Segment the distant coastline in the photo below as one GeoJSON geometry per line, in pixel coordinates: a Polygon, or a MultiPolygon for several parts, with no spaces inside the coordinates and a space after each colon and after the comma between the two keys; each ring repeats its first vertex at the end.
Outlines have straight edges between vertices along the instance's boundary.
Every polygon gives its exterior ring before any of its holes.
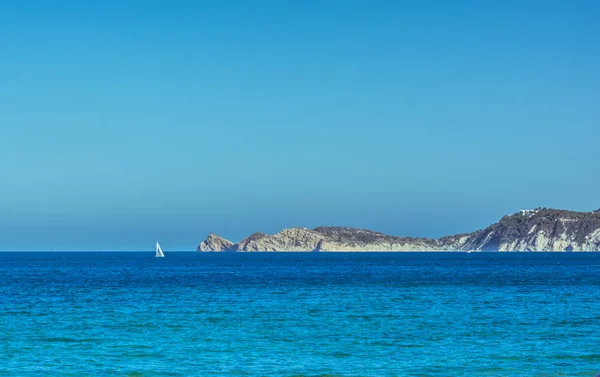
{"type": "Polygon", "coordinates": [[[393,236],[370,230],[345,227],[291,228],[285,229],[275,234],[255,233],[235,243],[212,233],[196,247],[198,252],[251,252],[255,251],[326,252],[361,252],[376,251],[391,252],[424,251],[430,252],[443,251],[497,251],[504,252],[527,251],[559,251],[563,252],[600,251],[600,210],[589,212],[582,212],[545,208],[538,208],[531,210],[524,210],[505,216],[497,222],[485,228],[474,232],[443,237],[435,239],[393,236]]]}

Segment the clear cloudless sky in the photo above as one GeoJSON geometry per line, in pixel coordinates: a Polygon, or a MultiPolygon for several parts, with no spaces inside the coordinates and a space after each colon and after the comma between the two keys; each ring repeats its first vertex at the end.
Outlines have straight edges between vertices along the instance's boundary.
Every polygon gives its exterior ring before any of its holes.
{"type": "Polygon", "coordinates": [[[255,231],[272,233],[286,227],[332,225],[368,228],[396,235],[434,237],[479,229],[518,209],[542,206],[587,211],[600,207],[600,21],[600,1],[477,1],[356,1],[352,0],[254,1],[162,1],[132,0],[80,1],[2,1],[0,11],[0,250],[151,250],[158,239],[166,250],[192,250],[211,230],[235,241],[255,231]]]}

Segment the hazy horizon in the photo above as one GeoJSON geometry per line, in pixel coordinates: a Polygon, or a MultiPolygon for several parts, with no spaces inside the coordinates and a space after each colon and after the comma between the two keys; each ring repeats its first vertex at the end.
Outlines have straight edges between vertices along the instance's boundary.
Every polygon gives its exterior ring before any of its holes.
{"type": "Polygon", "coordinates": [[[600,86],[599,3],[594,1],[569,2],[483,2],[471,0],[457,4],[433,1],[415,3],[342,1],[284,3],[272,1],[174,2],[137,1],[84,3],[69,0],[58,3],[5,3],[0,5],[1,60],[0,127],[0,250],[152,250],[157,239],[166,250],[192,250],[212,231],[235,242],[256,231],[274,233],[287,227],[352,226],[400,236],[435,237],[478,230],[519,209],[545,207],[589,212],[598,208],[597,142],[600,138],[598,92],[600,86]]]}

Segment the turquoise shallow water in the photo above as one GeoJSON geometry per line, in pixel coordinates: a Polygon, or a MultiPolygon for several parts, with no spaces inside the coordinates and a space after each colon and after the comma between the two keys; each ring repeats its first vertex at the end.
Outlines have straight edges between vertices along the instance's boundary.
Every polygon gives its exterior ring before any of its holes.
{"type": "Polygon", "coordinates": [[[0,376],[462,376],[592,376],[600,367],[600,255],[596,253],[577,254],[431,253],[290,253],[234,253],[228,254],[168,253],[166,258],[154,258],[152,253],[0,253],[0,376]]]}

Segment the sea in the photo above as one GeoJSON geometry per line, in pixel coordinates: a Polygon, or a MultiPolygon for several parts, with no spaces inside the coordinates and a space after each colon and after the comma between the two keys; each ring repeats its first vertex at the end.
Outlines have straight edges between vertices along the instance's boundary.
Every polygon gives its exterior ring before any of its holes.
{"type": "Polygon", "coordinates": [[[155,258],[153,252],[0,252],[0,376],[283,376],[290,377],[383,376],[594,376],[600,369],[600,253],[219,253],[165,252],[166,258],[155,258]]]}

